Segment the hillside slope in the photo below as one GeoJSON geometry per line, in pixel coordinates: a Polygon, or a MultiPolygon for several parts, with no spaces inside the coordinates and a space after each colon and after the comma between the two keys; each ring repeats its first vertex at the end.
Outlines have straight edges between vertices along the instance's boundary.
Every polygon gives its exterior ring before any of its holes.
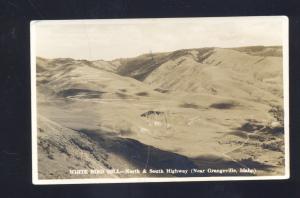
{"type": "Polygon", "coordinates": [[[247,47],[243,48],[226,49],[220,48],[209,48],[185,50],[181,50],[170,53],[155,55],[148,54],[128,61],[123,65],[120,66],[118,70],[120,75],[130,76],[162,90],[193,92],[218,95],[222,96],[237,97],[246,99],[272,101],[278,104],[282,99],[282,58],[278,47],[265,48],[257,47],[247,47]],[[271,54],[271,56],[266,55],[271,54]]]}

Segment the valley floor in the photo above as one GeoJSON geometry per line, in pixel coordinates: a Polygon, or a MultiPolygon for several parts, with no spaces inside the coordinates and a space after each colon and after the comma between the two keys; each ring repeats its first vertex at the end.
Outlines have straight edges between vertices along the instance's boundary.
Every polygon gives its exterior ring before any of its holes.
{"type": "Polygon", "coordinates": [[[162,177],[187,176],[186,174],[138,174],[127,174],[121,173],[111,174],[73,175],[68,172],[72,170],[106,170],[117,169],[122,170],[165,169],[226,169],[233,168],[238,170],[242,168],[256,170],[255,174],[249,173],[231,173],[189,174],[188,176],[261,175],[284,175],[284,147],[282,130],[270,128],[267,121],[270,115],[261,113],[254,108],[256,104],[245,101],[233,102],[227,99],[201,95],[194,95],[192,102],[190,97],[175,93],[159,98],[146,96],[142,99],[127,100],[114,98],[108,99],[82,99],[68,98],[39,104],[38,136],[39,160],[39,171],[41,179],[57,178],[138,177],[162,177]],[[234,105],[224,108],[219,108],[217,104],[226,103],[234,105]],[[201,100],[201,105],[197,104],[197,100],[201,100]]]}

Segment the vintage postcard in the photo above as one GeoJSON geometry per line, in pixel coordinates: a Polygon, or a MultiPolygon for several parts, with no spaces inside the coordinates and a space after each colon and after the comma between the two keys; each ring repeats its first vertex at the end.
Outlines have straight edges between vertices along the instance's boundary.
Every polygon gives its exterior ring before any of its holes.
{"type": "Polygon", "coordinates": [[[32,156],[33,184],[115,183],[138,182],[164,182],[279,179],[289,179],[289,111],[288,18],[284,16],[254,17],[171,18],[157,19],[69,20],[31,21],[32,143],[32,156]]]}

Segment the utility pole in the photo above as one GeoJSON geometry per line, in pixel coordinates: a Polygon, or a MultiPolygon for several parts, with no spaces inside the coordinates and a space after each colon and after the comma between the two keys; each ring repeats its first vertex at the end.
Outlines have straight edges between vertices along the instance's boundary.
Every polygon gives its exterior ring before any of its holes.
{"type": "Polygon", "coordinates": [[[151,59],[154,63],[155,62],[154,59],[152,51],[150,49],[150,53],[151,59]]]}

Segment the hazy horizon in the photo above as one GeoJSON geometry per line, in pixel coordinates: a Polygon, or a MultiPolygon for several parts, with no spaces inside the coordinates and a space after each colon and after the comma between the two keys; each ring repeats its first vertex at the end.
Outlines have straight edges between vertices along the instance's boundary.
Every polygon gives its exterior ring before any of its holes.
{"type": "Polygon", "coordinates": [[[257,47],[261,46],[266,47],[283,47],[280,45],[267,45],[269,46],[263,45],[252,45],[250,46],[246,46],[228,47],[215,47],[211,46],[198,48],[187,48],[177,49],[173,51],[161,51],[157,52],[151,51],[133,56],[129,57],[121,57],[108,60],[102,59],[89,59],[79,58],[65,57],[57,57],[51,58],[43,56],[36,56],[37,58],[50,59],[68,59],[81,60],[96,61],[100,60],[105,61],[113,61],[118,59],[135,58],[139,56],[145,55],[150,53],[150,52],[154,54],[161,53],[169,53],[180,50],[190,50],[194,49],[209,48],[221,48],[228,49],[235,48],[252,47],[257,47]]]}
{"type": "Polygon", "coordinates": [[[230,48],[254,46],[282,46],[283,22],[283,17],[218,17],[214,18],[193,18],[171,19],[104,20],[43,21],[39,21],[35,22],[36,56],[50,59],[57,58],[66,58],[92,60],[112,60],[122,58],[129,58],[134,57],[151,52],[158,53],[170,52],[182,49],[188,49],[210,47],[230,48]]]}

